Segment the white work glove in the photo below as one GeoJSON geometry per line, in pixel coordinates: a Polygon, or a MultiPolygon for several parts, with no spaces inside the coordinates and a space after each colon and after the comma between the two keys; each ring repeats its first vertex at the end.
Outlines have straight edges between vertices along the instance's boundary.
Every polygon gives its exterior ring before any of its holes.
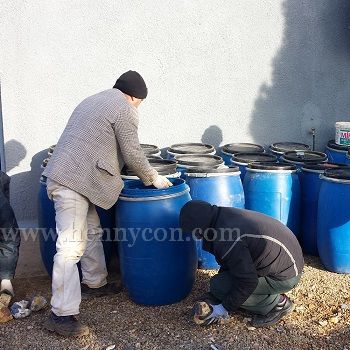
{"type": "Polygon", "coordinates": [[[166,177],[161,175],[157,175],[157,176],[153,182],[152,185],[158,189],[162,189],[167,188],[172,186],[172,184],[166,177]]]}

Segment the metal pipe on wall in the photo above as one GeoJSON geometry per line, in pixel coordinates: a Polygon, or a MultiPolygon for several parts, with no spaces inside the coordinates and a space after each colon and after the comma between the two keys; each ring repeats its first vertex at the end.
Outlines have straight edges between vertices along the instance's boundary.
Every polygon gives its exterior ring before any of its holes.
{"type": "Polygon", "coordinates": [[[4,140],[3,121],[2,109],[1,94],[1,79],[0,81],[0,170],[6,172],[5,150],[4,144],[4,140]]]}

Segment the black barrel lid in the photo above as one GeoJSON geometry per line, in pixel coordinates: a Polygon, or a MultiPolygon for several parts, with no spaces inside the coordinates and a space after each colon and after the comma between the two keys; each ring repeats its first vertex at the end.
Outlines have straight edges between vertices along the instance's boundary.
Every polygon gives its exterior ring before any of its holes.
{"type": "Polygon", "coordinates": [[[176,168],[177,161],[175,159],[167,160],[169,159],[155,158],[149,158],[148,160],[152,167],[157,167],[172,166],[176,168]]]}
{"type": "Polygon", "coordinates": [[[350,146],[348,145],[339,145],[335,143],[335,140],[330,140],[329,142],[328,140],[327,147],[329,148],[337,150],[348,151],[350,150],[350,146]]]}
{"type": "Polygon", "coordinates": [[[156,145],[146,144],[141,144],[140,143],[141,147],[146,155],[150,155],[159,153],[160,151],[160,150],[156,145]]]}
{"type": "Polygon", "coordinates": [[[239,172],[239,167],[233,167],[219,168],[215,168],[203,167],[201,168],[191,168],[186,171],[186,172],[190,174],[193,173],[220,173],[227,174],[239,172]]]}
{"type": "Polygon", "coordinates": [[[296,166],[290,164],[276,163],[251,163],[247,165],[248,170],[249,169],[269,170],[295,170],[297,169],[296,166]]]}
{"type": "Polygon", "coordinates": [[[215,152],[215,150],[213,146],[209,144],[197,143],[184,143],[180,144],[174,144],[167,150],[170,152],[177,154],[206,154],[210,153],[215,152]]]}
{"type": "Polygon", "coordinates": [[[324,171],[328,169],[330,169],[347,168],[347,166],[350,170],[350,168],[347,164],[335,163],[323,163],[321,164],[306,164],[302,167],[303,171],[304,169],[307,170],[324,171]]]}
{"type": "Polygon", "coordinates": [[[350,167],[346,168],[330,169],[325,170],[324,175],[326,177],[336,179],[346,180],[350,180],[350,167]]]}
{"type": "Polygon", "coordinates": [[[274,163],[277,162],[277,157],[274,155],[262,153],[238,153],[234,155],[233,154],[232,159],[233,161],[243,163],[262,162],[270,162],[274,163]]]}
{"type": "Polygon", "coordinates": [[[188,155],[176,155],[175,158],[178,162],[178,166],[184,165],[196,167],[196,166],[201,167],[217,167],[223,164],[223,159],[219,156],[215,155],[199,154],[190,154],[188,155]]]}
{"type": "MultiPolygon", "coordinates": [[[[167,175],[176,173],[177,160],[167,160],[160,158],[149,158],[148,160],[151,166],[155,169],[156,169],[159,174],[163,175],[167,175]]],[[[133,176],[137,175],[136,174],[133,170],[126,167],[124,167],[122,173],[126,175],[133,176]]]]}
{"type": "Polygon", "coordinates": [[[306,163],[319,163],[323,162],[327,160],[327,156],[325,153],[312,151],[291,151],[283,154],[283,158],[286,160],[295,162],[306,163]]]}
{"type": "Polygon", "coordinates": [[[310,150],[310,146],[307,145],[307,144],[292,142],[279,142],[271,144],[270,149],[272,150],[280,153],[284,153],[289,151],[306,150],[304,151],[310,150]]]}
{"type": "Polygon", "coordinates": [[[232,154],[239,153],[264,153],[265,151],[263,147],[259,145],[255,144],[247,143],[230,143],[232,144],[227,144],[222,147],[222,151],[228,153],[232,154]]]}

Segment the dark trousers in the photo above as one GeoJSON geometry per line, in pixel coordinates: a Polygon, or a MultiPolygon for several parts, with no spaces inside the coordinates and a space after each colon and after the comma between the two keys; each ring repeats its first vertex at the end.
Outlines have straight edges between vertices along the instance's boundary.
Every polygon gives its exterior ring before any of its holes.
{"type": "MultiPolygon", "coordinates": [[[[290,279],[282,281],[278,281],[267,277],[260,277],[256,289],[241,306],[241,308],[255,314],[265,315],[275,307],[279,300],[280,293],[284,293],[289,291],[297,285],[302,275],[299,275],[290,279]]],[[[225,271],[226,272],[221,272],[211,278],[210,283],[210,293],[217,299],[222,302],[229,293],[233,287],[233,283],[229,273],[225,271]]]]}
{"type": "Polygon", "coordinates": [[[20,239],[20,233],[14,213],[9,202],[9,177],[4,173],[0,171],[0,280],[5,279],[12,279],[14,276],[17,264],[19,251],[20,239]]]}

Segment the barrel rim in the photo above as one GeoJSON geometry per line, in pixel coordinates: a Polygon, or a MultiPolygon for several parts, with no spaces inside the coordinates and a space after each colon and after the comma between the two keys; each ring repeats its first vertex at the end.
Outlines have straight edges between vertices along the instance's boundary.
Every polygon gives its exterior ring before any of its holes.
{"type": "Polygon", "coordinates": [[[194,177],[198,178],[203,177],[203,178],[208,177],[230,176],[237,176],[241,174],[239,167],[228,167],[226,168],[192,168],[188,169],[185,173],[186,176],[190,177],[194,177]]]}
{"type": "MultiPolygon", "coordinates": [[[[170,194],[159,195],[157,196],[134,197],[130,197],[122,195],[119,196],[118,200],[133,202],[137,202],[156,201],[175,198],[183,195],[189,192],[190,192],[190,188],[186,185],[187,187],[182,191],[170,194]]],[[[134,180],[128,180],[131,181],[136,181],[134,180]]]]}
{"type": "Polygon", "coordinates": [[[335,143],[335,139],[333,139],[328,141],[326,148],[333,150],[337,150],[347,152],[350,150],[350,145],[340,145],[335,143]]]}
{"type": "Polygon", "coordinates": [[[140,145],[142,149],[145,154],[161,154],[161,152],[158,146],[149,144],[150,143],[140,143],[140,145]]]}
{"type": "Polygon", "coordinates": [[[147,188],[141,180],[127,180],[124,184],[124,188],[123,188],[119,197],[135,198],[139,198],[143,199],[151,197],[162,197],[175,194],[188,188],[188,187],[184,180],[179,178],[170,178],[169,181],[174,185],[165,189],[147,188]],[[138,185],[142,188],[137,188],[138,185]]]}
{"type": "Polygon", "coordinates": [[[199,158],[215,160],[216,161],[215,163],[210,165],[211,166],[219,166],[223,164],[224,164],[223,158],[217,155],[201,154],[180,154],[182,155],[178,155],[174,158],[178,161],[178,166],[187,166],[185,165],[192,166],[199,166],[203,165],[203,166],[207,165],[208,167],[208,164],[204,162],[199,160],[194,162],[195,161],[187,161],[184,159],[191,157],[195,157],[199,158]]]}
{"type": "Polygon", "coordinates": [[[256,144],[251,143],[247,143],[241,142],[243,143],[231,143],[223,145],[221,151],[226,154],[231,155],[235,154],[236,153],[265,153],[265,150],[263,146],[256,144]],[[256,147],[256,151],[252,152],[246,151],[242,152],[238,151],[237,152],[233,151],[231,153],[230,148],[234,148],[232,147],[237,146],[239,145],[242,145],[253,146],[252,148],[256,147]]]}
{"type": "Polygon", "coordinates": [[[168,148],[167,152],[170,154],[181,154],[185,155],[190,154],[208,154],[212,152],[216,153],[215,152],[215,149],[213,145],[208,144],[204,143],[175,143],[177,144],[173,144],[168,148]],[[180,150],[175,148],[180,146],[203,146],[203,152],[193,152],[189,153],[186,151],[180,150]]]}
{"type": "Polygon", "coordinates": [[[175,159],[171,159],[155,158],[149,158],[148,160],[150,164],[153,164],[158,162],[159,164],[170,165],[175,165],[177,164],[177,160],[175,159]]]}
{"type": "MultiPolygon", "coordinates": [[[[176,172],[171,174],[161,173],[163,172],[158,172],[158,174],[162,175],[168,178],[180,178],[181,174],[181,172],[176,172]]],[[[124,180],[137,180],[140,178],[136,175],[131,175],[121,174],[121,178],[124,180]]]]}
{"type": "Polygon", "coordinates": [[[302,167],[301,170],[305,172],[322,173],[324,173],[325,170],[329,169],[350,168],[347,164],[337,163],[323,163],[319,164],[309,164],[302,167]]]}
{"type": "Polygon", "coordinates": [[[251,163],[247,165],[246,169],[249,171],[259,170],[262,171],[277,171],[275,172],[283,171],[297,172],[297,167],[294,165],[279,163],[269,163],[265,164],[251,163]]]}
{"type": "Polygon", "coordinates": [[[331,169],[325,170],[324,175],[323,173],[324,178],[329,179],[343,181],[349,181],[350,183],[350,167],[346,167],[348,168],[343,168],[331,169]],[[343,171],[343,175],[342,173],[343,171]]]}
{"type": "Polygon", "coordinates": [[[251,153],[243,152],[241,153],[237,153],[232,156],[231,161],[232,162],[242,163],[241,164],[241,165],[258,162],[276,163],[278,158],[274,155],[269,154],[265,153],[253,152],[251,153]],[[245,157],[254,157],[252,156],[261,157],[261,158],[265,157],[265,160],[254,160],[248,161],[250,160],[245,159],[245,157]],[[266,160],[269,159],[271,160],[266,160]]]}
{"type": "Polygon", "coordinates": [[[294,150],[299,150],[301,151],[306,150],[310,150],[310,146],[306,144],[302,143],[294,142],[290,141],[292,142],[278,142],[272,143],[269,147],[269,149],[273,152],[280,154],[282,154],[288,151],[289,150],[290,152],[290,149],[287,149],[280,146],[287,145],[294,145],[305,146],[304,148],[296,149],[294,150]]]}
{"type": "MultiPolygon", "coordinates": [[[[167,174],[172,174],[176,172],[177,161],[174,159],[171,160],[159,158],[148,158],[148,160],[150,164],[158,173],[162,175],[167,174]]],[[[130,169],[126,166],[124,166],[122,170],[122,174],[124,175],[128,175],[132,176],[137,175],[132,169],[130,169]]]]}
{"type": "Polygon", "coordinates": [[[315,151],[288,151],[290,152],[286,152],[282,155],[282,159],[287,162],[292,162],[297,164],[312,163],[321,163],[327,161],[328,158],[326,153],[315,151]],[[304,156],[305,152],[307,154],[314,155],[317,158],[304,159],[303,159],[298,156],[303,154],[304,156]]]}

